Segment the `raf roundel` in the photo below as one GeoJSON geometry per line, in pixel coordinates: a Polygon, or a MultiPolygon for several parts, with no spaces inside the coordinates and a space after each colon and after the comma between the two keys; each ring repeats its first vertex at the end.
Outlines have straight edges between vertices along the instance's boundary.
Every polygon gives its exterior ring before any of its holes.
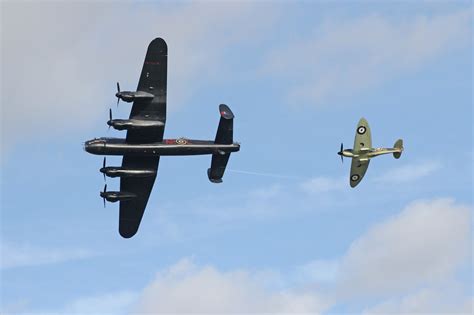
{"type": "Polygon", "coordinates": [[[351,180],[353,181],[357,181],[358,180],[360,176],[357,174],[355,174],[351,176],[351,180]]]}
{"type": "Polygon", "coordinates": [[[180,139],[176,139],[176,143],[180,145],[183,145],[187,143],[187,140],[183,138],[178,138],[180,139]]]}
{"type": "Polygon", "coordinates": [[[366,127],[364,126],[360,126],[359,128],[358,126],[357,133],[362,135],[363,134],[366,132],[366,127]]]}

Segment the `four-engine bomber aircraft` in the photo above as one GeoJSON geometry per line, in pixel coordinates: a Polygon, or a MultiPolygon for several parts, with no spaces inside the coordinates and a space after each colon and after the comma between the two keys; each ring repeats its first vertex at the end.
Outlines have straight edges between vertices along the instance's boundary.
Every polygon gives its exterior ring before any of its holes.
{"type": "Polygon", "coordinates": [[[341,156],[341,160],[343,161],[343,157],[348,157],[352,158],[350,177],[350,186],[354,187],[358,185],[366,173],[371,158],[381,155],[392,153],[396,159],[400,158],[403,151],[403,140],[401,139],[397,140],[394,145],[394,148],[372,148],[371,133],[367,120],[365,118],[361,118],[357,126],[354,144],[354,148],[343,150],[343,144],[341,143],[340,151],[337,154],[341,156]]]}
{"type": "Polygon", "coordinates": [[[111,114],[107,124],[117,130],[127,130],[126,139],[108,138],[99,138],[85,142],[85,150],[90,153],[100,155],[123,155],[122,167],[105,166],[105,156],[103,166],[100,170],[105,176],[121,178],[120,191],[106,191],[106,185],[100,195],[103,199],[112,202],[120,201],[119,232],[122,237],[129,238],[136,234],[151,192],[157,173],[160,156],[166,155],[171,156],[212,154],[211,166],[207,172],[209,180],[214,183],[221,183],[230,153],[239,151],[241,144],[233,142],[233,112],[224,104],[219,105],[220,119],[215,141],[192,140],[184,138],[176,139],[163,139],[166,116],[167,64],[167,46],[164,40],[156,37],[149,45],[136,92],[121,91],[118,83],[116,97],[126,102],[133,102],[130,119],[112,119],[111,114]]]}

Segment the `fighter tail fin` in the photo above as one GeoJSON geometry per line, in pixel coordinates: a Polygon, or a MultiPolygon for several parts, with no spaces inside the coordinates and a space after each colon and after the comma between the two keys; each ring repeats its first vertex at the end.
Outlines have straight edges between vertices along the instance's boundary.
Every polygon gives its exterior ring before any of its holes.
{"type": "Polygon", "coordinates": [[[394,147],[394,148],[399,149],[401,150],[398,152],[394,152],[393,155],[395,159],[399,159],[402,153],[404,148],[403,145],[403,140],[401,139],[399,139],[395,142],[394,147]]]}

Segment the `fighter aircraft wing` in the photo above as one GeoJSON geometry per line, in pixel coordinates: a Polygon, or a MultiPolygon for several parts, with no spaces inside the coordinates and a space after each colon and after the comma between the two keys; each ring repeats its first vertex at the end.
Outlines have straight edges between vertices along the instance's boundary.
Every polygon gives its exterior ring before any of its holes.
{"type": "Polygon", "coordinates": [[[371,134],[370,128],[368,123],[366,119],[365,118],[361,118],[357,125],[355,139],[353,148],[354,152],[358,152],[362,150],[367,149],[372,147],[371,134]]]}
{"type": "Polygon", "coordinates": [[[129,238],[136,234],[142,218],[151,192],[154,184],[159,163],[159,156],[152,156],[148,157],[138,156],[130,156],[126,155],[123,157],[122,168],[141,169],[143,168],[155,170],[155,175],[146,177],[121,177],[120,191],[129,192],[135,194],[135,198],[128,200],[120,200],[119,231],[120,235],[125,238],[129,238]]]}
{"type": "Polygon", "coordinates": [[[166,119],[167,68],[167,46],[165,41],[160,38],[156,38],[149,44],[139,81],[137,91],[143,91],[154,95],[154,99],[136,99],[133,104],[130,116],[130,119],[151,120],[159,121],[163,122],[163,126],[156,128],[134,129],[128,130],[127,134],[126,141],[130,143],[146,143],[162,141],[166,119]]]}
{"type": "Polygon", "coordinates": [[[368,160],[361,161],[357,158],[353,158],[352,160],[350,174],[350,186],[353,187],[357,186],[360,182],[364,176],[366,172],[369,165],[370,160],[366,159],[368,160]]]}

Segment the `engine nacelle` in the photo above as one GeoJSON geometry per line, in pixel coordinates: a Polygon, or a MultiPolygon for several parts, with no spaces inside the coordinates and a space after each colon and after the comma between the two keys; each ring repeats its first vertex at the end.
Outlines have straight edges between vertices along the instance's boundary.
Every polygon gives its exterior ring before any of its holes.
{"type": "Polygon", "coordinates": [[[101,167],[100,172],[106,175],[106,176],[114,178],[115,177],[148,177],[155,176],[156,174],[156,170],[154,169],[134,169],[119,167],[112,167],[108,166],[110,167],[101,167]]]}
{"type": "Polygon", "coordinates": [[[151,100],[155,97],[154,96],[153,94],[142,91],[133,92],[129,91],[120,91],[122,92],[117,92],[115,96],[120,99],[124,101],[129,103],[139,99],[142,100],[151,100]]]}
{"type": "Polygon", "coordinates": [[[164,127],[164,123],[162,121],[154,120],[148,120],[128,119],[115,119],[107,121],[107,124],[117,130],[129,130],[134,129],[155,128],[164,127]]]}
{"type": "Polygon", "coordinates": [[[136,197],[136,194],[127,192],[115,191],[110,191],[108,192],[101,192],[100,195],[101,197],[110,202],[115,202],[123,200],[128,200],[132,199],[136,197]]]}

